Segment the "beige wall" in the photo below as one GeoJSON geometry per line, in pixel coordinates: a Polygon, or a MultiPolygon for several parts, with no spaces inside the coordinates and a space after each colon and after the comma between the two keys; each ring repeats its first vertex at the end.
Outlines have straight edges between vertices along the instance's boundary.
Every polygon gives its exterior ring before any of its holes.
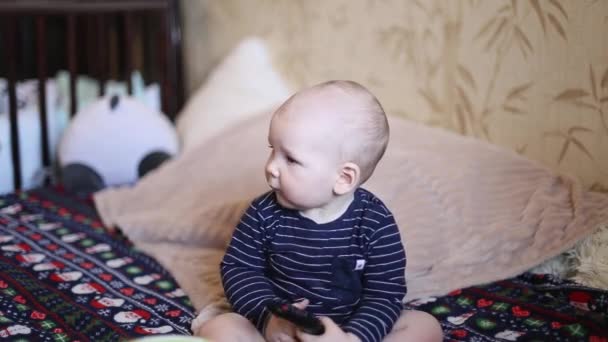
{"type": "Polygon", "coordinates": [[[260,35],[270,42],[276,64],[295,88],[330,79],[340,78],[358,80],[376,93],[390,115],[400,115],[476,137],[510,148],[561,171],[579,176],[587,186],[599,190],[608,190],[608,33],[608,0],[453,0],[220,0],[204,1],[184,0],[182,4],[184,22],[187,87],[191,90],[201,83],[210,69],[245,35],[260,35]]]}

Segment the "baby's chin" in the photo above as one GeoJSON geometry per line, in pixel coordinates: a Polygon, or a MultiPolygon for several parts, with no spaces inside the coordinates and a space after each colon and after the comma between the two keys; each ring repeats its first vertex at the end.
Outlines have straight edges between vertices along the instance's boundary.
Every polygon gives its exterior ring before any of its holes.
{"type": "Polygon", "coordinates": [[[276,198],[278,203],[282,206],[289,209],[295,209],[295,207],[281,195],[281,193],[275,190],[276,198]]]}
{"type": "Polygon", "coordinates": [[[289,209],[296,210],[300,210],[300,208],[296,205],[295,205],[286,199],[285,198],[280,192],[275,190],[276,198],[278,203],[283,207],[289,209]]]}

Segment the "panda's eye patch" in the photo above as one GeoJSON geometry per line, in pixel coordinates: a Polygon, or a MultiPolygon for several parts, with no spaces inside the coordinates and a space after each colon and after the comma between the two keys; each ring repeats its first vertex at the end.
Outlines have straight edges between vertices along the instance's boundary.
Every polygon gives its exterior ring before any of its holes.
{"type": "Polygon", "coordinates": [[[116,108],[118,104],[120,99],[118,95],[113,95],[110,100],[110,107],[112,111],[116,108]]]}

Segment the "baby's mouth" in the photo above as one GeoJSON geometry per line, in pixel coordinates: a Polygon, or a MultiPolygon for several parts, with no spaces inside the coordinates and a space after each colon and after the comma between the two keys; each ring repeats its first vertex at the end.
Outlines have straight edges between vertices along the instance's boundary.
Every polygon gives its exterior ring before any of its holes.
{"type": "Polygon", "coordinates": [[[280,191],[280,187],[276,185],[272,184],[274,182],[268,181],[267,183],[272,190],[276,192],[279,192],[280,191]]]}

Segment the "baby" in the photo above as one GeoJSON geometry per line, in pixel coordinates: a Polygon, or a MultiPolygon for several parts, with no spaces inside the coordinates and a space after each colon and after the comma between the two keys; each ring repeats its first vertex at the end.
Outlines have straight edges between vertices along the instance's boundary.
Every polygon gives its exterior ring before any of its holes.
{"type": "Polygon", "coordinates": [[[254,200],[238,224],[221,265],[221,273],[225,294],[235,313],[223,314],[203,324],[198,334],[217,341],[442,341],[442,332],[438,323],[432,316],[422,312],[402,310],[402,300],[406,293],[404,273],[406,262],[405,251],[393,216],[378,198],[360,187],[371,175],[385,151],[389,137],[388,122],[380,103],[366,88],[352,81],[330,81],[306,89],[295,94],[277,109],[272,118],[269,131],[270,156],[266,165],[266,179],[272,190],[254,200]],[[291,323],[270,313],[266,305],[279,297],[320,317],[326,332],[318,336],[302,332],[291,323]]]}

